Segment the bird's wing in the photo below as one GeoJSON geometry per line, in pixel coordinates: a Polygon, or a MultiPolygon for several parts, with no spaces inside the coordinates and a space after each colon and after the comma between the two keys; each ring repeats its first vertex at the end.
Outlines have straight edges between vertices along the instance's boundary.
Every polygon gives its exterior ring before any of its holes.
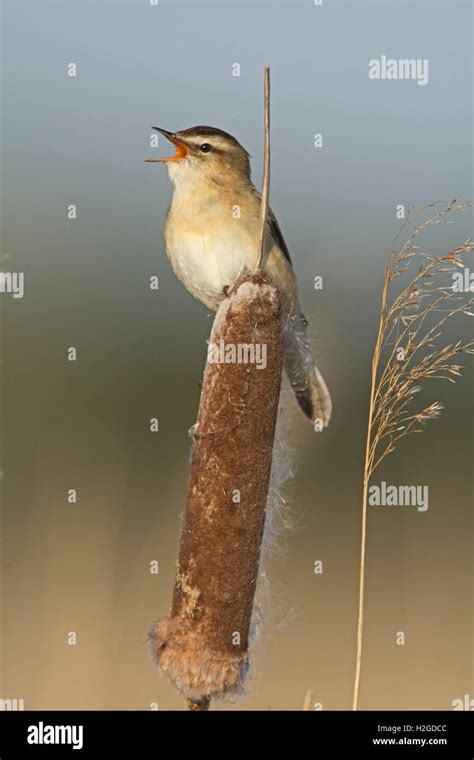
{"type": "Polygon", "coordinates": [[[292,263],[289,251],[285,241],[276,217],[270,207],[268,213],[268,221],[267,221],[271,235],[285,257],[290,264],[292,263]]]}

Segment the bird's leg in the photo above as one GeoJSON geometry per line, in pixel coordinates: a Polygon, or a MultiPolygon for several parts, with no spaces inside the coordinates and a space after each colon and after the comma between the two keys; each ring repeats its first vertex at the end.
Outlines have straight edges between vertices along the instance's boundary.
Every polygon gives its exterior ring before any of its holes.
{"type": "Polygon", "coordinates": [[[229,298],[232,294],[239,286],[243,280],[251,274],[250,270],[246,265],[242,265],[234,282],[229,285],[224,286],[223,291],[225,297],[229,298]]]}

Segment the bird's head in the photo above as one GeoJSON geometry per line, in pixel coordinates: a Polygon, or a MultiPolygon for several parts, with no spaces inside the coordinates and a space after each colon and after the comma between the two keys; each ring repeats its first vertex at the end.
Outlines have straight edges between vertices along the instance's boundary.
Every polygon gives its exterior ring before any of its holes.
{"type": "Polygon", "coordinates": [[[203,181],[208,181],[220,184],[228,179],[248,181],[250,176],[249,154],[232,135],[217,128],[205,126],[199,126],[172,133],[159,127],[152,127],[166,137],[177,148],[174,156],[150,158],[146,162],[162,162],[167,165],[171,179],[175,182],[188,182],[192,184],[203,181]]]}

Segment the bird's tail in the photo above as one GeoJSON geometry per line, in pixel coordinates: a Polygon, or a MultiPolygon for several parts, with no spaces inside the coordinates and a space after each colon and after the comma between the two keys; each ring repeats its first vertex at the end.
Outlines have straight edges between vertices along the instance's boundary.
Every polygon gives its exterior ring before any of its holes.
{"type": "Polygon", "coordinates": [[[331,417],[332,407],[331,397],[325,382],[317,367],[313,353],[307,337],[307,319],[301,314],[293,314],[285,320],[283,333],[285,370],[300,407],[306,416],[315,424],[319,423],[323,427],[327,426],[331,417]]]}

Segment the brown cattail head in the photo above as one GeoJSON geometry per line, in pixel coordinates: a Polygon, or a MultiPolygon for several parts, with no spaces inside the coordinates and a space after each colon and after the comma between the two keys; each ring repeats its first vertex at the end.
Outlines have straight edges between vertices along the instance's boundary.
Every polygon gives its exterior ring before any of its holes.
{"type": "Polygon", "coordinates": [[[266,509],[282,369],[282,347],[279,294],[266,276],[260,273],[243,278],[219,307],[212,330],[193,447],[171,615],[156,622],[149,635],[153,657],[161,669],[191,703],[204,704],[212,697],[235,694],[243,689],[248,666],[249,635],[266,509]]]}

